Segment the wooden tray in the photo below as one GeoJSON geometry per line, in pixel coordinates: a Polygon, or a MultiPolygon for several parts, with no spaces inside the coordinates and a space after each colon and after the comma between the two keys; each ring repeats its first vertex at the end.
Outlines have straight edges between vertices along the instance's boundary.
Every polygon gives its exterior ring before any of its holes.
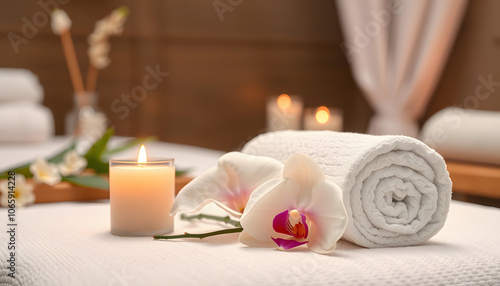
{"type": "MultiPolygon", "coordinates": [[[[50,186],[45,184],[40,184],[35,187],[34,191],[36,198],[35,203],[46,203],[70,201],[86,201],[104,199],[109,199],[109,191],[72,185],[67,182],[63,182],[54,186],[50,186]]],[[[175,188],[175,192],[176,194],[187,184],[194,178],[182,176],[180,177],[176,177],[175,188]]]]}

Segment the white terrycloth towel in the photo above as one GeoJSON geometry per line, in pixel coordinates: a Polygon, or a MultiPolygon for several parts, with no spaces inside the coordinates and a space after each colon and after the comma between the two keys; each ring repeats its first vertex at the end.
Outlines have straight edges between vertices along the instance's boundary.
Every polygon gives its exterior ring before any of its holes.
{"type": "Polygon", "coordinates": [[[500,165],[500,111],[494,111],[474,110],[455,107],[448,107],[438,112],[426,121],[422,129],[420,137],[422,141],[438,151],[441,155],[447,159],[452,159],[462,161],[500,165]]]}
{"type": "Polygon", "coordinates": [[[255,138],[246,144],[242,152],[255,155],[268,156],[284,162],[290,155],[296,152],[308,155],[315,159],[324,171],[327,178],[340,186],[343,191],[343,198],[350,219],[343,238],[364,247],[383,247],[416,245],[426,241],[441,229],[446,219],[451,199],[451,182],[443,158],[436,152],[420,141],[406,136],[377,136],[327,131],[282,131],[263,134],[255,138]]]}
{"type": "Polygon", "coordinates": [[[23,143],[42,142],[47,140],[54,135],[54,121],[52,113],[49,109],[41,105],[24,102],[14,102],[10,103],[0,104],[0,143],[23,143]]]}
{"type": "Polygon", "coordinates": [[[23,69],[4,68],[0,68],[0,104],[13,101],[18,101],[29,102],[42,103],[44,94],[43,89],[39,82],[38,77],[30,71],[23,69]]]}

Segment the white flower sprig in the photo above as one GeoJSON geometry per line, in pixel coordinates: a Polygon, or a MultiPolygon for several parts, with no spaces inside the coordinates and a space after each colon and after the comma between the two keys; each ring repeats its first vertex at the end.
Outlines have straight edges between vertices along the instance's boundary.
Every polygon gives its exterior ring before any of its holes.
{"type": "MultiPolygon", "coordinates": [[[[33,190],[34,186],[28,183],[27,182],[25,177],[20,174],[15,174],[15,185],[13,197],[14,197],[16,207],[22,207],[34,203],[35,197],[33,190]]],[[[0,183],[0,189],[1,195],[0,206],[7,207],[10,203],[8,202],[12,200],[12,196],[9,197],[9,182],[8,180],[5,180],[0,183]]]]}
{"type": "Polygon", "coordinates": [[[89,36],[87,40],[89,45],[88,54],[90,61],[90,63],[87,75],[87,82],[86,89],[90,92],[94,92],[97,78],[97,71],[105,68],[110,64],[109,53],[110,50],[109,37],[116,35],[120,35],[123,31],[125,22],[128,14],[128,7],[120,7],[112,12],[112,13],[103,19],[96,22],[94,31],[89,36]]]}
{"type": "Polygon", "coordinates": [[[61,182],[61,176],[56,165],[52,163],[47,162],[44,158],[37,158],[29,167],[30,171],[33,175],[35,181],[38,182],[47,184],[52,186],[60,182],[61,182]]]}

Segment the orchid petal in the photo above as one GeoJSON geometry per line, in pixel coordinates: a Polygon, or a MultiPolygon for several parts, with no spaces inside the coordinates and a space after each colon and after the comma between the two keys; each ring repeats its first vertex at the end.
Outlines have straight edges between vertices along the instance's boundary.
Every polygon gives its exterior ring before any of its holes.
{"type": "Polygon", "coordinates": [[[272,239],[280,249],[287,250],[297,247],[304,244],[308,243],[308,241],[302,241],[300,242],[293,239],[287,240],[288,239],[276,238],[272,238],[272,239]]]}
{"type": "Polygon", "coordinates": [[[273,222],[273,229],[278,233],[295,236],[293,237],[298,238],[307,238],[308,234],[308,227],[305,214],[300,214],[301,219],[300,224],[290,225],[290,210],[286,210],[280,213],[274,217],[273,222]]]}
{"type": "Polygon", "coordinates": [[[306,216],[303,214],[301,214],[302,224],[304,225],[305,229],[305,233],[304,238],[307,238],[309,233],[309,228],[306,220],[306,216]]]}
{"type": "MultiPolygon", "coordinates": [[[[182,189],[177,196],[171,209],[170,215],[174,215],[178,212],[195,212],[201,210],[206,205],[212,202],[218,202],[218,206],[223,205],[226,199],[225,196],[227,189],[226,183],[228,179],[228,175],[224,170],[217,167],[212,167],[204,173],[193,180],[182,189]]],[[[232,211],[236,215],[241,216],[240,212],[232,211]]]]}
{"type": "Polygon", "coordinates": [[[311,190],[316,183],[321,180],[324,180],[325,178],[324,174],[320,166],[310,157],[299,153],[295,153],[290,156],[285,163],[283,171],[283,177],[292,179],[298,182],[300,186],[301,192],[301,196],[299,204],[300,206],[304,206],[308,205],[311,198],[311,190]]]}
{"type": "Polygon", "coordinates": [[[269,240],[265,241],[261,240],[258,240],[250,235],[249,235],[247,231],[243,230],[240,234],[238,240],[242,243],[248,246],[253,247],[263,247],[272,248],[276,247],[276,245],[273,241],[269,240]]]}
{"type": "Polygon", "coordinates": [[[292,233],[288,230],[287,225],[287,224],[289,220],[289,210],[285,210],[274,217],[273,222],[273,229],[277,232],[279,233],[292,235],[292,233]]]}
{"type": "Polygon", "coordinates": [[[263,183],[271,179],[282,177],[283,168],[283,164],[277,160],[268,157],[247,155],[239,152],[231,152],[222,156],[219,160],[218,166],[225,169],[229,175],[229,187],[232,189],[244,188],[254,190],[263,183]]]}
{"type": "Polygon", "coordinates": [[[317,183],[312,190],[312,198],[309,206],[303,211],[311,221],[308,247],[312,250],[318,253],[330,253],[335,249],[336,243],[342,236],[347,225],[347,213],[343,204],[342,191],[339,186],[332,182],[324,180],[317,183]]]}
{"type": "Polygon", "coordinates": [[[283,164],[276,160],[266,157],[261,157],[244,154],[237,152],[231,152],[224,155],[220,158],[216,167],[213,167],[192,181],[181,190],[177,196],[171,211],[171,215],[181,212],[193,212],[201,210],[205,205],[213,202],[220,207],[235,217],[240,217],[242,211],[246,204],[251,192],[261,184],[271,179],[281,177],[283,164]]]}
{"type": "Polygon", "coordinates": [[[271,236],[276,236],[277,232],[273,228],[273,218],[284,210],[295,209],[300,190],[299,186],[294,180],[286,179],[275,179],[267,182],[258,187],[250,197],[249,202],[252,201],[252,205],[248,205],[243,215],[240,220],[242,227],[252,236],[258,240],[269,240],[271,236]]]}

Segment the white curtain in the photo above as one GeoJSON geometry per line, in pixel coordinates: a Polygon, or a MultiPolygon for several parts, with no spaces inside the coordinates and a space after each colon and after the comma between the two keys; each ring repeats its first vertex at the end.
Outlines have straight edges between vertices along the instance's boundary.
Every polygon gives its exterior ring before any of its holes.
{"type": "Polygon", "coordinates": [[[417,137],[419,132],[418,119],[423,114],[441,73],[452,46],[468,0],[336,0],[344,38],[341,47],[350,64],[355,79],[375,112],[369,124],[368,133],[375,134],[399,134],[417,137]]]}

